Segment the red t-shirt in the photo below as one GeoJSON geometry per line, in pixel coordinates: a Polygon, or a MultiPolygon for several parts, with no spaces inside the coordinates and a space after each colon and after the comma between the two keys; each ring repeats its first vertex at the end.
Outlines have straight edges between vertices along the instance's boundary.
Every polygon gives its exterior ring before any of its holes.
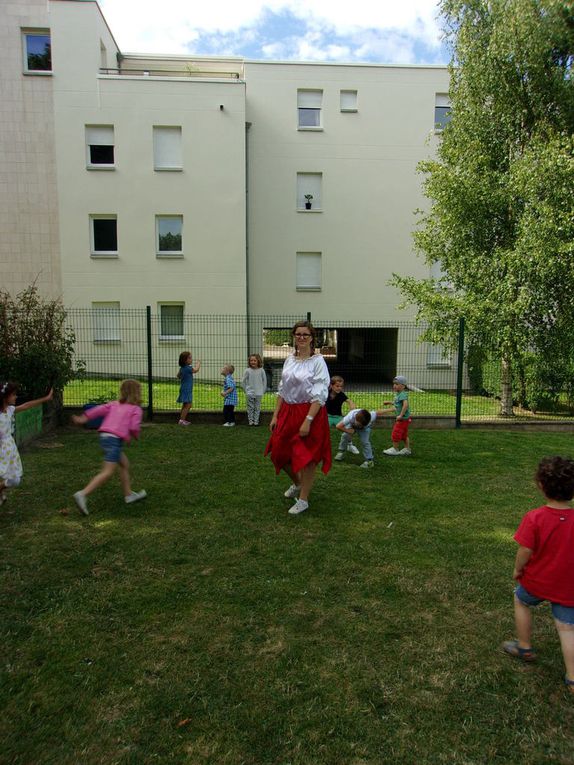
{"type": "Polygon", "coordinates": [[[519,544],[532,550],[532,554],[519,581],[525,589],[534,596],[567,606],[574,606],[574,509],[560,510],[546,506],[542,506],[527,513],[513,537],[519,544]]]}

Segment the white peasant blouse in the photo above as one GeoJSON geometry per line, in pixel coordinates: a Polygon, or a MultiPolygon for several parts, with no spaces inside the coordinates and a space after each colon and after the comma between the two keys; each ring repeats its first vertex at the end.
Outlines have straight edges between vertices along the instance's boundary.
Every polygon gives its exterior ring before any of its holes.
{"type": "Polygon", "coordinates": [[[281,379],[278,388],[278,393],[285,402],[289,404],[313,403],[318,402],[322,407],[327,400],[330,377],[328,368],[322,355],[316,354],[306,359],[291,354],[284,362],[281,379]]]}

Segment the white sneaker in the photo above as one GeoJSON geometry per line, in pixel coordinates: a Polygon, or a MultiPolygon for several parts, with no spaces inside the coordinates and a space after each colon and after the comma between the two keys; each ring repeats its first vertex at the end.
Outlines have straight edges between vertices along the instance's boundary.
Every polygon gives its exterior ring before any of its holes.
{"type": "Polygon", "coordinates": [[[189,426],[191,423],[188,421],[180,419],[178,422],[178,425],[183,426],[189,426]]]}
{"type": "Polygon", "coordinates": [[[288,513],[294,515],[299,514],[303,512],[309,508],[309,504],[306,500],[298,499],[294,505],[289,509],[288,513]]]}
{"type": "Polygon", "coordinates": [[[374,466],[374,461],[372,460],[366,460],[358,467],[366,469],[373,468],[374,466]]]}
{"type": "Polygon", "coordinates": [[[138,501],[143,499],[147,497],[147,493],[144,489],[138,492],[132,491],[129,495],[125,496],[124,500],[126,504],[130,504],[138,501]]]}
{"type": "Polygon", "coordinates": [[[394,447],[391,447],[391,448],[384,450],[383,453],[388,456],[398,456],[401,452],[394,447]]]}
{"type": "Polygon", "coordinates": [[[344,452],[340,451],[338,451],[334,458],[336,462],[337,461],[341,461],[343,460],[345,455],[344,452]]]}
{"type": "Polygon", "coordinates": [[[350,443],[349,443],[347,447],[347,451],[353,454],[357,455],[360,453],[359,450],[354,444],[350,443]]]}
{"type": "Polygon", "coordinates": [[[411,450],[405,447],[399,451],[399,456],[411,456],[411,450]]]}
{"type": "Polygon", "coordinates": [[[89,512],[87,506],[87,501],[85,496],[82,491],[77,491],[73,496],[74,500],[80,511],[83,515],[88,516],[89,512]]]}
{"type": "Polygon", "coordinates": [[[233,422],[227,422],[223,424],[223,427],[234,427],[235,425],[235,423],[233,422]]]}
{"type": "Polygon", "coordinates": [[[296,484],[291,484],[291,485],[284,493],[284,497],[291,499],[292,498],[297,497],[300,492],[300,486],[294,485],[296,484]]]}

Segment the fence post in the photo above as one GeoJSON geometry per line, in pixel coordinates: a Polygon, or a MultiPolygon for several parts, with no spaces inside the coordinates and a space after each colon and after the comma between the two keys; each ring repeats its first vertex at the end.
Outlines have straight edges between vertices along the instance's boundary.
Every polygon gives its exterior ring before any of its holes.
{"type": "Polygon", "coordinates": [[[147,372],[148,394],[148,402],[147,413],[148,421],[152,421],[153,417],[153,391],[152,376],[153,372],[152,357],[152,336],[151,313],[151,306],[146,306],[146,329],[147,351],[147,372]]]}
{"type": "Polygon", "coordinates": [[[311,322],[311,313],[309,310],[307,313],[307,320],[310,324],[311,322]]]}
{"type": "Polygon", "coordinates": [[[463,387],[464,357],[464,350],[465,340],[464,336],[465,330],[465,324],[464,317],[459,318],[458,345],[457,371],[456,390],[455,428],[461,428],[462,397],[463,387]]]}

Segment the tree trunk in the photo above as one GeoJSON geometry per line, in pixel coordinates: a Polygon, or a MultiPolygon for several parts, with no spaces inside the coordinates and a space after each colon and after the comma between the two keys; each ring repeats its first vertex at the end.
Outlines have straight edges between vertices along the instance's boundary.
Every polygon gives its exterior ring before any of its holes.
{"type": "Polygon", "coordinates": [[[511,367],[511,363],[509,359],[504,357],[501,362],[501,402],[500,415],[504,417],[510,417],[514,416],[512,404],[512,390],[511,367]]]}

